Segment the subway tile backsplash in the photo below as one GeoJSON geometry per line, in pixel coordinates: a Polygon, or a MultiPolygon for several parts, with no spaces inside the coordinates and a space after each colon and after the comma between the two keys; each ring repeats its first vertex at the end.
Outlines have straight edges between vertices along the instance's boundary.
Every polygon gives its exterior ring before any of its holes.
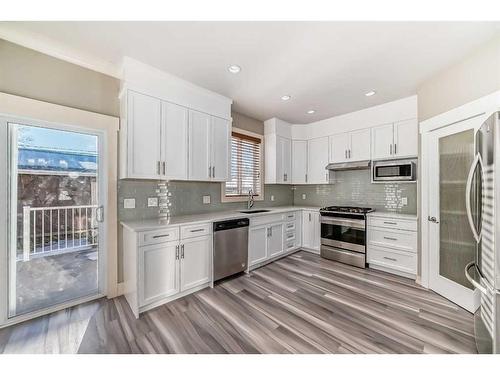
{"type": "Polygon", "coordinates": [[[374,208],[379,211],[386,211],[409,214],[417,214],[417,183],[389,183],[375,184],[371,183],[371,179],[370,170],[352,170],[350,171],[335,171],[334,183],[326,185],[296,185],[294,192],[294,204],[299,206],[302,205],[323,206],[334,205],[345,205],[362,206],[374,208]],[[403,198],[407,197],[407,206],[403,205],[403,198]],[[306,194],[306,200],[302,199],[302,194],[306,194]]]}

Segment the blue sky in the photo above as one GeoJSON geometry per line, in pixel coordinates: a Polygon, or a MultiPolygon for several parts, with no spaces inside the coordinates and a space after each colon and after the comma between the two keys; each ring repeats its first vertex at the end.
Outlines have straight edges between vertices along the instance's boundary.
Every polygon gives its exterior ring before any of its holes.
{"type": "Polygon", "coordinates": [[[97,153],[97,136],[78,133],[44,128],[18,125],[18,142],[24,145],[54,149],[90,152],[97,153]]]}

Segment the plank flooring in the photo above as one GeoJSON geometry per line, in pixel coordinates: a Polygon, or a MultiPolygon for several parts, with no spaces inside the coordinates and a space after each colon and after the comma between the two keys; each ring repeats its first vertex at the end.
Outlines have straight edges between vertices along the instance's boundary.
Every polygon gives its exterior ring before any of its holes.
{"type": "Polygon", "coordinates": [[[98,300],[11,327],[0,330],[0,353],[476,353],[473,332],[473,315],[440,296],[417,285],[413,281],[379,271],[354,268],[301,251],[245,275],[222,282],[212,289],[206,289],[144,313],[136,321],[123,297],[107,300],[98,300]]]}

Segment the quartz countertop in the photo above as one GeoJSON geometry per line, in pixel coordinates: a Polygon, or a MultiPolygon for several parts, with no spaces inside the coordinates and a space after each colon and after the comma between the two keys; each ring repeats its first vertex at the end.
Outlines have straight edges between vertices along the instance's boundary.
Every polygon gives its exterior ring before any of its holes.
{"type": "Polygon", "coordinates": [[[404,214],[391,212],[381,211],[375,211],[368,213],[367,216],[381,217],[390,218],[395,218],[411,220],[417,220],[417,217],[418,218],[416,214],[404,214]]]}
{"type": "Polygon", "coordinates": [[[319,211],[320,207],[308,206],[277,206],[279,207],[261,208],[254,208],[254,210],[270,210],[267,212],[248,214],[242,213],[237,210],[213,212],[178,216],[174,216],[167,219],[159,219],[159,218],[139,220],[129,220],[119,221],[122,225],[130,230],[138,232],[159,229],[172,226],[220,221],[241,218],[250,218],[259,216],[268,215],[301,210],[310,210],[319,211]]]}

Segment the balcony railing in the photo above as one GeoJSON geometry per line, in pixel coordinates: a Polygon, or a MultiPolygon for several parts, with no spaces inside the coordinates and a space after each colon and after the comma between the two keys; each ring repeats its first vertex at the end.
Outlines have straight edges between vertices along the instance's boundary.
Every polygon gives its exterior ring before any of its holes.
{"type": "Polygon", "coordinates": [[[42,207],[36,207],[24,206],[23,211],[22,242],[22,260],[27,261],[34,256],[52,255],[56,253],[72,251],[97,244],[98,224],[96,216],[97,205],[84,205],[80,206],[42,207]]]}

